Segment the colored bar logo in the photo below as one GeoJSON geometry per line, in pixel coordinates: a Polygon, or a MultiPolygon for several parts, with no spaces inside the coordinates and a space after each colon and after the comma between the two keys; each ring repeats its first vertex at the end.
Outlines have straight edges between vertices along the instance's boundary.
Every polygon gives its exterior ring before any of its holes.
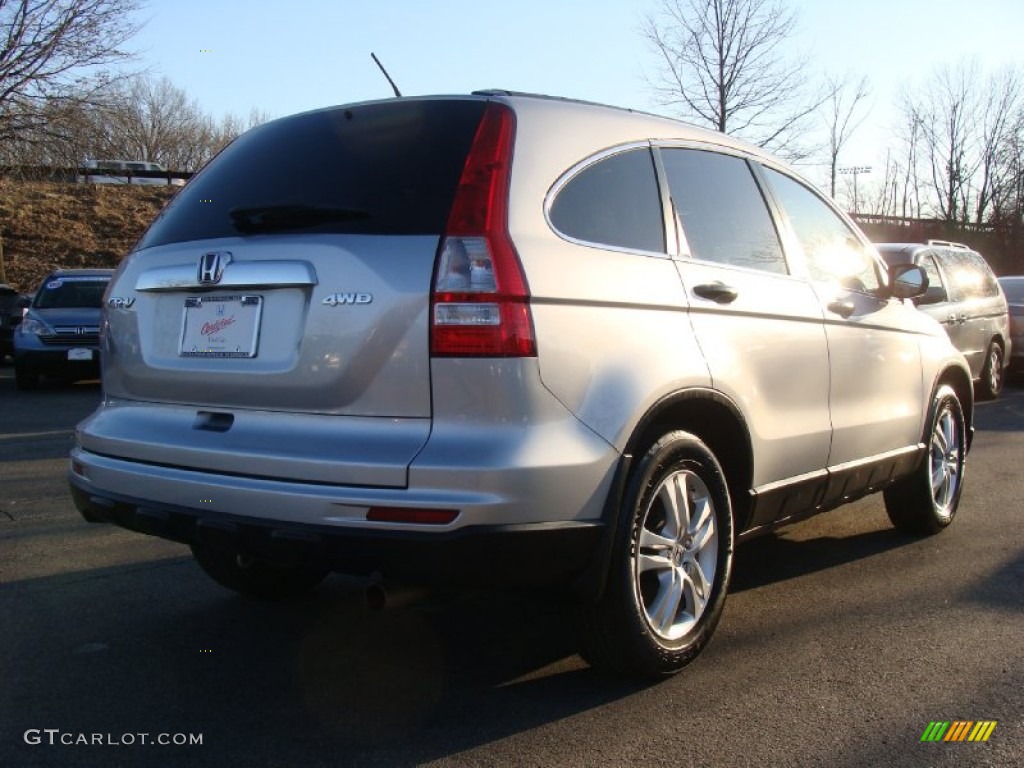
{"type": "Polygon", "coordinates": [[[921,742],[961,742],[965,741],[976,742],[987,742],[998,722],[996,721],[932,721],[926,728],[920,739],[921,742]]]}

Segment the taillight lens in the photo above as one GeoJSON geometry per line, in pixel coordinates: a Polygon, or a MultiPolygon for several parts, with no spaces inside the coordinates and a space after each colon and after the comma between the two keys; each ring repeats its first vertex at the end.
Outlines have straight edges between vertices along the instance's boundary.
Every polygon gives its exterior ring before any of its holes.
{"type": "Polygon", "coordinates": [[[432,354],[437,356],[510,357],[536,356],[536,348],[529,305],[529,294],[521,265],[507,229],[509,182],[515,129],[513,112],[505,105],[490,102],[486,109],[464,167],[446,229],[438,252],[431,300],[432,354]]]}

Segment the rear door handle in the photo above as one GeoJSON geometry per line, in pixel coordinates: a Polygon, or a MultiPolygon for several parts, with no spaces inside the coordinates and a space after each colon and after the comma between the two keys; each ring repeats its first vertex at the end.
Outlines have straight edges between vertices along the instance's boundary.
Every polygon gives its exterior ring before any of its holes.
{"type": "Polygon", "coordinates": [[[720,281],[712,283],[698,285],[694,287],[693,291],[696,295],[720,304],[729,304],[736,300],[738,296],[738,292],[735,288],[720,281]]]}
{"type": "Polygon", "coordinates": [[[837,300],[828,304],[827,309],[845,319],[849,318],[855,310],[855,303],[849,300],[837,300]]]}

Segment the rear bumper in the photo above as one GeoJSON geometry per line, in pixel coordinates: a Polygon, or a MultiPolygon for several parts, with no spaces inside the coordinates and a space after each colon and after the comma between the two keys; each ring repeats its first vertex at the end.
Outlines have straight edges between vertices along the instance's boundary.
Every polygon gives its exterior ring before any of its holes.
{"type": "Polygon", "coordinates": [[[358,576],[377,572],[399,581],[428,584],[515,585],[572,585],[590,564],[605,527],[599,522],[571,522],[470,526],[448,531],[371,530],[271,520],[162,504],[92,490],[84,480],[72,473],[69,478],[73,502],[87,521],[112,523],[127,529],[184,543],[220,544],[280,565],[314,565],[358,576]]]}

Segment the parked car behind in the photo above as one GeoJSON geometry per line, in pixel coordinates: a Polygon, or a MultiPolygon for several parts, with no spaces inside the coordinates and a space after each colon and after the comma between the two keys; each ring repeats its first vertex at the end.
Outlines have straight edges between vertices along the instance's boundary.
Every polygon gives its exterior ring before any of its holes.
{"type": "Polygon", "coordinates": [[[68,473],[75,502],[85,518],[189,543],[200,566],[217,582],[241,593],[278,597],[310,589],[333,570],[403,581],[531,584],[575,594],[583,655],[596,666],[646,675],[671,675],[707,644],[725,604],[736,541],[879,490],[898,528],[936,534],[956,515],[972,423],[971,372],[940,326],[907,301],[923,292],[927,277],[917,265],[886,266],[851,220],[791,169],[756,147],[671,120],[581,102],[493,91],[464,96],[401,98],[336,107],[267,122],[231,143],[173,199],[122,263],[109,288],[103,344],[104,403],[79,428],[68,473]]]}
{"type": "Polygon", "coordinates": [[[1012,345],[1007,301],[993,272],[982,256],[965,245],[946,241],[930,240],[925,244],[883,243],[877,245],[880,253],[889,264],[910,263],[922,266],[928,275],[929,287],[925,295],[915,300],[919,307],[943,325],[955,346],[965,354],[980,399],[995,399],[1002,390],[1006,363],[1011,353],[1012,345]]]}
{"type": "Polygon", "coordinates": [[[1018,375],[1024,372],[1024,276],[1008,276],[997,278],[1007,300],[1010,319],[1011,354],[1008,359],[1008,367],[1013,373],[1018,375]]]}
{"type": "Polygon", "coordinates": [[[16,385],[22,391],[37,388],[41,374],[72,380],[97,378],[99,374],[99,338],[102,297],[114,271],[100,269],[55,270],[43,280],[22,321],[14,333],[14,358],[16,385]]]}
{"type": "MultiPolygon", "coordinates": [[[[85,173],[78,177],[78,183],[154,185],[167,186],[168,182],[166,175],[159,177],[138,174],[156,172],[167,174],[167,169],[158,163],[146,161],[114,160],[86,160],[83,164],[83,169],[95,169],[106,173],[85,173]],[[116,170],[121,173],[108,173],[116,170]]],[[[169,183],[173,186],[181,186],[185,185],[185,180],[180,178],[172,178],[169,183]]]]}
{"type": "Polygon", "coordinates": [[[24,308],[28,305],[30,298],[20,294],[10,285],[0,283],[0,363],[8,356],[13,355],[13,335],[15,329],[21,321],[24,308]]]}

